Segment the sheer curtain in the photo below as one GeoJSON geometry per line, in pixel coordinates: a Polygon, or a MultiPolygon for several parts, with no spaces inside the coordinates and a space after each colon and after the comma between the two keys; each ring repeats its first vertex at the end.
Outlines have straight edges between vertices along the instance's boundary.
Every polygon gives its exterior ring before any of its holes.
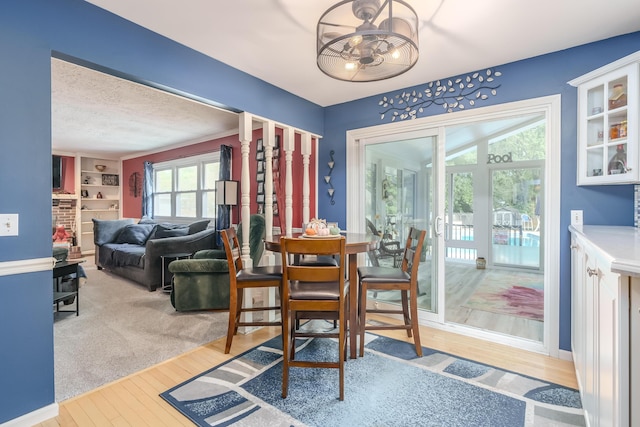
{"type": "Polygon", "coordinates": [[[153,162],[145,161],[143,166],[144,170],[143,188],[142,201],[142,217],[146,217],[151,218],[153,217],[153,162]]]}

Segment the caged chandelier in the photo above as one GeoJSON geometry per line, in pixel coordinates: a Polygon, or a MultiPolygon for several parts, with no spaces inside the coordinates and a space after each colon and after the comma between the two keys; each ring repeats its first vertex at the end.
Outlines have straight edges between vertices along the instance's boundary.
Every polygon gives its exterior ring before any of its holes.
{"type": "Polygon", "coordinates": [[[321,71],[331,77],[339,80],[357,82],[368,82],[382,80],[400,75],[413,67],[417,61],[419,55],[418,46],[418,17],[413,8],[403,0],[345,0],[334,5],[321,16],[317,26],[317,64],[321,71]]]}

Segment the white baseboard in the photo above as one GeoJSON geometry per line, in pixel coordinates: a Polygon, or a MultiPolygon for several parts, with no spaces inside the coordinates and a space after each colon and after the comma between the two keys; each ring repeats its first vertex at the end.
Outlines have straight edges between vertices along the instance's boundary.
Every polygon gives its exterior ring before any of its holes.
{"type": "Polygon", "coordinates": [[[569,361],[573,361],[572,351],[563,350],[559,350],[559,359],[569,361]]]}
{"type": "Polygon", "coordinates": [[[58,416],[59,412],[59,407],[58,403],[53,403],[53,404],[46,406],[11,420],[1,424],[0,427],[29,427],[43,422],[50,419],[58,416]]]}

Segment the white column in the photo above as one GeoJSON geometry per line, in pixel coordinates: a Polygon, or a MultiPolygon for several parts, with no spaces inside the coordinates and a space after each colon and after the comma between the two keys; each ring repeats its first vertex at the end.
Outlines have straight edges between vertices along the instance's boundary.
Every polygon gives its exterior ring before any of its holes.
{"type": "MultiPolygon", "coordinates": [[[[265,194],[265,212],[266,238],[270,239],[273,235],[273,149],[275,145],[275,123],[272,121],[267,121],[263,123],[263,144],[265,152],[265,180],[264,184],[265,194]]],[[[272,306],[276,305],[276,297],[275,288],[269,287],[267,292],[262,292],[264,300],[264,305],[272,306]]],[[[263,258],[264,265],[275,265],[275,255],[271,252],[265,251],[263,258]]],[[[270,311],[265,314],[268,321],[276,321],[276,312],[270,311]]]]}
{"type": "Polygon", "coordinates": [[[302,139],[301,150],[303,161],[303,191],[302,198],[303,220],[302,222],[306,224],[310,221],[310,186],[309,169],[311,150],[311,134],[307,133],[302,133],[302,139]]]}
{"type": "Polygon", "coordinates": [[[263,123],[263,142],[265,153],[265,180],[264,184],[265,194],[265,214],[266,238],[269,239],[273,234],[273,172],[272,168],[273,164],[273,148],[275,144],[275,123],[272,121],[267,121],[263,123]]]}
{"type": "MultiPolygon", "coordinates": [[[[239,115],[239,139],[241,143],[242,164],[241,177],[241,213],[242,235],[247,236],[243,240],[241,249],[243,265],[252,267],[253,263],[250,257],[250,247],[248,237],[250,234],[250,202],[251,198],[250,189],[250,178],[249,167],[252,136],[252,122],[253,118],[251,114],[244,112],[239,115]]],[[[243,306],[249,308],[253,306],[253,290],[249,289],[244,293],[243,306]]],[[[243,321],[249,322],[253,321],[253,312],[246,312],[242,314],[243,316],[243,321]]],[[[240,333],[248,333],[255,329],[250,327],[239,327],[240,333]]]]}
{"type": "Polygon", "coordinates": [[[295,150],[295,135],[294,130],[290,127],[284,128],[282,149],[284,150],[285,156],[285,204],[286,236],[292,236],[293,218],[293,186],[292,167],[293,153],[295,150]]]}
{"type": "MultiPolygon", "coordinates": [[[[250,146],[252,138],[252,115],[248,113],[244,112],[239,115],[239,139],[241,143],[242,164],[241,177],[241,216],[240,220],[242,224],[242,236],[249,236],[250,230],[250,203],[251,199],[250,188],[250,175],[249,171],[250,165],[250,146]]],[[[245,238],[242,244],[242,256],[244,265],[252,266],[252,261],[250,257],[250,250],[249,239],[245,238]]]]}

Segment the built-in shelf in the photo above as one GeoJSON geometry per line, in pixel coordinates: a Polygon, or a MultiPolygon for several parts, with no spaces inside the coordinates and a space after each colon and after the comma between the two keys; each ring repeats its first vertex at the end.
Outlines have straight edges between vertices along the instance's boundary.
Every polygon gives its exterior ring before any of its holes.
{"type": "Polygon", "coordinates": [[[121,165],[119,160],[78,156],[77,161],[77,168],[80,172],[77,177],[77,184],[81,190],[77,213],[78,220],[81,224],[80,243],[82,254],[89,254],[95,252],[93,234],[93,219],[110,220],[120,218],[121,178],[120,174],[121,165]],[[105,165],[104,170],[97,170],[95,165],[105,165]],[[98,193],[102,197],[97,197],[98,193]]]}

